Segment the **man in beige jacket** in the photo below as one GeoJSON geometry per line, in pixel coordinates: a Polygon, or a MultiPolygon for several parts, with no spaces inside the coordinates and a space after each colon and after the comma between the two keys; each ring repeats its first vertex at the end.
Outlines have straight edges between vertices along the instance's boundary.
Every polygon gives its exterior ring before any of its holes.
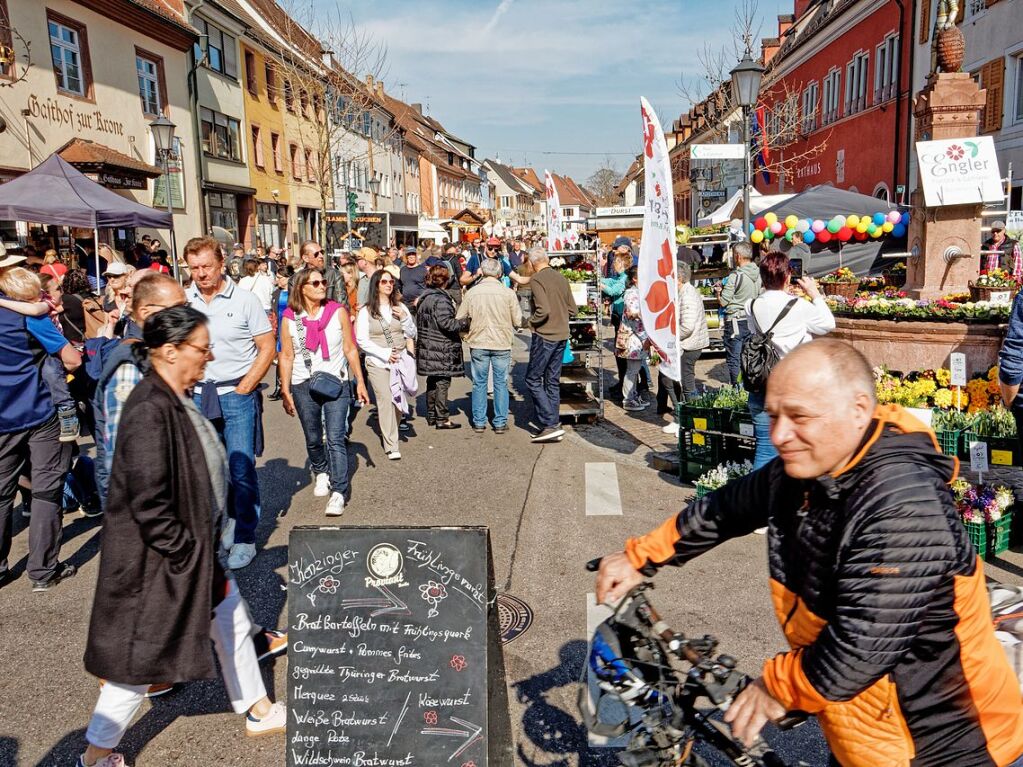
{"type": "Polygon", "coordinates": [[[486,258],[481,265],[482,280],[468,290],[456,314],[456,319],[470,318],[470,325],[466,338],[470,349],[473,386],[471,399],[472,407],[472,428],[475,433],[485,433],[487,420],[487,387],[489,371],[493,369],[494,433],[501,434],[506,433],[509,407],[508,376],[514,331],[523,321],[516,293],[501,283],[502,265],[496,259],[486,258]]]}

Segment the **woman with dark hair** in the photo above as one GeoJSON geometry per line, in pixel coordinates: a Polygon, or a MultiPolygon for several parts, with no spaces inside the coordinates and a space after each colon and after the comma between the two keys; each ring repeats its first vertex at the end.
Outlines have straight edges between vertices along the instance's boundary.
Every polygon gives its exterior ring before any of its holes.
{"type": "Polygon", "coordinates": [[[298,415],[305,438],[308,456],[315,481],[314,496],[330,496],[325,512],[326,516],[339,516],[344,512],[345,496],[349,491],[348,458],[346,444],[349,411],[353,396],[352,381],[356,382],[354,394],[361,403],[369,404],[356,346],[353,341],[348,313],[340,303],[326,300],[327,282],[320,270],[306,269],[298,272],[281,321],[279,366],[284,410],[291,416],[298,415]]]}
{"type": "Polygon", "coordinates": [[[86,734],[88,747],[78,762],[86,767],[122,767],[124,758],[111,752],[119,744],[152,683],[171,683],[211,678],[216,674],[209,642],[213,641],[234,712],[246,715],[246,734],[251,736],[282,732],[287,724],[285,706],[270,702],[258,666],[255,648],[249,637],[255,632],[247,607],[231,574],[219,561],[217,549],[229,485],[227,458],[217,433],[192,402],[189,391],[201,379],[212,352],[206,317],[192,307],[176,306],[150,315],[143,329],[143,341],[131,350],[147,373],[127,398],[120,420],[107,509],[103,523],[100,566],[84,659],[86,670],[105,681],[86,734]]]}
{"type": "Polygon", "coordinates": [[[64,295],[65,312],[68,316],[70,323],[61,318],[65,336],[71,340],[78,335],[76,328],[83,330],[86,339],[96,337],[106,322],[106,315],[98,298],[93,292],[84,269],[70,269],[64,277],[61,284],[64,295]]]}
{"type": "Polygon", "coordinates": [[[366,371],[374,394],[384,450],[390,460],[400,460],[398,422],[402,414],[392,397],[391,384],[392,369],[408,346],[417,336],[416,326],[409,311],[402,303],[392,273],[378,269],[370,279],[367,304],[358,311],[355,333],[359,347],[365,355],[366,371]]]}
{"type": "MultiPolygon", "coordinates": [[[[747,303],[745,307],[751,334],[765,332],[773,326],[771,339],[781,358],[798,346],[810,341],[815,336],[825,335],[835,328],[835,320],[813,278],[805,274],[795,282],[812,301],[808,302],[793,295],[789,258],[780,252],[770,252],[761,258],[760,271],[764,292],[747,303]]],[[[764,392],[750,392],[749,407],[754,423],[756,446],[754,469],[761,467],[778,455],[770,440],[770,419],[764,408],[764,392]]]]}
{"type": "Polygon", "coordinates": [[[417,373],[426,377],[426,422],[440,429],[459,429],[462,425],[451,422],[448,406],[448,393],[452,378],[464,375],[464,362],[460,332],[468,328],[468,320],[455,320],[456,306],[449,293],[445,290],[450,274],[446,266],[436,265],[430,267],[425,280],[426,289],[421,295],[417,304],[416,318],[417,332],[417,373]]]}
{"type": "Polygon", "coordinates": [[[272,297],[274,286],[268,274],[260,271],[258,262],[253,259],[246,259],[243,264],[243,275],[238,282],[238,287],[256,295],[272,323],[273,308],[272,297]]]}
{"type": "MultiPolygon", "coordinates": [[[[289,295],[289,283],[294,271],[291,267],[285,265],[279,267],[273,279],[275,286],[270,302],[272,309],[270,317],[272,326],[276,339],[276,350],[279,356],[281,349],[280,329],[282,316],[288,305],[289,295]]],[[[272,401],[279,401],[282,397],[280,389],[280,372],[279,361],[275,359],[275,383],[274,388],[268,399],[272,401]]]]}

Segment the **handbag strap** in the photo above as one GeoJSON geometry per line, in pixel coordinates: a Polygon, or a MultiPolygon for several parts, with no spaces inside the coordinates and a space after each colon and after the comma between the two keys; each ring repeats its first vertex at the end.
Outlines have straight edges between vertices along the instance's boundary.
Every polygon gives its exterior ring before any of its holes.
{"type": "MultiPolygon", "coordinates": [[[[778,324],[789,312],[799,299],[797,298],[792,298],[784,307],[783,309],[771,325],[764,334],[766,335],[770,335],[778,324]]],[[[755,301],[751,305],[751,315],[753,312],[753,308],[755,301]]],[[[758,320],[757,324],[760,324],[758,320]]]]}
{"type": "Polygon", "coordinates": [[[301,351],[305,365],[311,376],[312,373],[312,367],[311,354],[306,345],[306,332],[304,320],[296,315],[295,322],[301,351]]]}
{"type": "MultiPolygon", "coordinates": [[[[387,324],[384,323],[382,316],[377,318],[388,345],[392,348],[392,350],[396,348],[394,344],[393,338],[387,324]]],[[[394,308],[391,309],[392,317],[392,322],[394,317],[394,308]]]]}

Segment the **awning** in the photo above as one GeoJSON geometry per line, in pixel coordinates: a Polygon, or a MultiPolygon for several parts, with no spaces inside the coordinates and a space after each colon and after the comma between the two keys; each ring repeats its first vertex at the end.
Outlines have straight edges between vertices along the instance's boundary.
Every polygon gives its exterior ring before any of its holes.
{"type": "MultiPolygon", "coordinates": [[[[743,192],[741,188],[720,206],[709,214],[698,219],[698,226],[712,226],[729,223],[733,219],[742,217],[743,192]]],[[[751,216],[783,202],[793,196],[788,194],[776,195],[763,195],[751,187],[750,192],[750,204],[751,216]]]]}
{"type": "Polygon", "coordinates": [[[211,181],[202,181],[202,190],[207,191],[235,194],[245,196],[254,196],[258,191],[254,188],[237,185],[227,184],[211,181]]]}
{"type": "Polygon", "coordinates": [[[155,166],[124,154],[107,146],[76,137],[57,150],[57,155],[83,173],[94,175],[97,182],[108,188],[143,190],[148,189],[148,180],[162,175],[162,171],[155,166]]]}

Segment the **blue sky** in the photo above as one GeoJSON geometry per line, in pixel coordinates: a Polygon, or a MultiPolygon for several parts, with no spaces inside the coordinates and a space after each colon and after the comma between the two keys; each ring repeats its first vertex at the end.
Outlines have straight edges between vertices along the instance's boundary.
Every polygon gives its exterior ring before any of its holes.
{"type": "MultiPolygon", "coordinates": [[[[680,77],[696,78],[701,71],[697,56],[704,46],[730,46],[734,10],[740,0],[439,0],[342,0],[340,6],[350,13],[358,27],[387,48],[385,83],[389,92],[409,102],[429,103],[429,112],[455,134],[476,145],[478,158],[499,156],[503,162],[566,173],[583,182],[608,154],[624,172],[640,144],[639,95],[647,97],[666,126],[689,106],[677,88],[680,77]],[[543,151],[589,153],[544,155],[543,151]]],[[[758,15],[763,18],[762,35],[774,35],[776,14],[791,11],[791,1],[759,0],[758,15]]],[[[307,0],[322,20],[336,14],[337,0],[307,0]]]]}

